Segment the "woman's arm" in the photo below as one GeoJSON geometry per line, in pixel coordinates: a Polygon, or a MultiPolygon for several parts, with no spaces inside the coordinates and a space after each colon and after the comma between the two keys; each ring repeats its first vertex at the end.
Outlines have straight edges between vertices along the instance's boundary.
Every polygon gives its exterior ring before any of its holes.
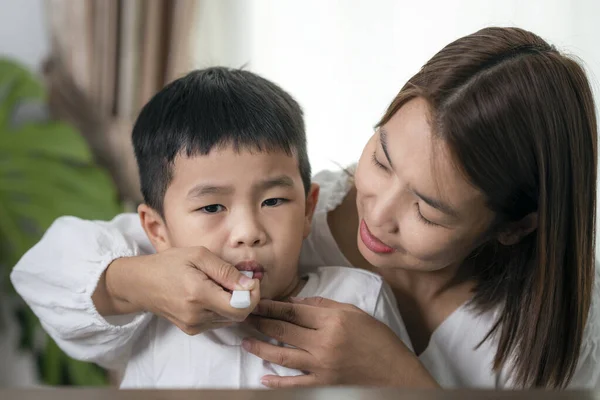
{"type": "MultiPolygon", "coordinates": [[[[16,290],[39,318],[43,327],[64,351],[73,358],[95,362],[108,368],[120,367],[130,352],[131,346],[152,317],[148,311],[167,317],[188,334],[193,334],[244,319],[252,308],[244,310],[235,310],[229,306],[230,294],[222,288],[235,289],[244,277],[238,271],[203,248],[175,249],[158,254],[144,256],[152,250],[135,214],[124,214],[109,222],[87,221],[71,217],[59,218],[48,230],[40,242],[26,253],[12,271],[11,280],[16,290]]],[[[250,293],[254,306],[260,295],[257,287],[250,293]]],[[[255,281],[250,281],[247,287],[254,287],[255,281]]]]}
{"type": "Polygon", "coordinates": [[[306,371],[308,375],[291,377],[269,376],[264,377],[262,383],[272,388],[285,387],[344,384],[434,388],[439,386],[417,358],[387,326],[356,307],[321,298],[312,298],[301,300],[295,300],[294,304],[262,300],[247,321],[259,331],[270,337],[295,347],[289,348],[276,346],[253,339],[245,339],[242,346],[251,353],[265,360],[287,367],[306,371]]]}

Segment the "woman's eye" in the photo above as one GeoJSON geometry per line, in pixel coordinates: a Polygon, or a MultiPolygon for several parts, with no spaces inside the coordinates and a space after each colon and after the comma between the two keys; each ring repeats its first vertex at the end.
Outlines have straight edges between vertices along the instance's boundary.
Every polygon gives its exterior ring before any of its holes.
{"type": "Polygon", "coordinates": [[[272,198],[264,201],[263,200],[262,206],[271,207],[273,207],[278,206],[287,201],[286,199],[280,198],[272,198]]]}
{"type": "Polygon", "coordinates": [[[416,205],[417,215],[418,217],[424,224],[432,226],[440,226],[424,217],[420,211],[420,208],[418,202],[416,205]]]}
{"type": "Polygon", "coordinates": [[[371,159],[373,164],[378,168],[384,171],[387,171],[387,167],[378,161],[376,156],[376,152],[373,152],[371,159]]]}
{"type": "Polygon", "coordinates": [[[214,214],[220,212],[224,210],[224,208],[222,205],[216,204],[212,204],[214,205],[210,205],[200,208],[199,210],[202,212],[209,214],[214,214]]]}

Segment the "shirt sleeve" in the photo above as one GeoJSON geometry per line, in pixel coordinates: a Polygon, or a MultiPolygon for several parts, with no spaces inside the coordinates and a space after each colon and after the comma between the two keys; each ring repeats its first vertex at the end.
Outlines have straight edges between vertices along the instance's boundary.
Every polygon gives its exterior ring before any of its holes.
{"type": "Polygon", "coordinates": [[[373,315],[375,318],[384,323],[393,330],[396,334],[412,352],[414,351],[407,331],[404,323],[397,306],[395,297],[389,286],[382,280],[381,288],[375,307],[373,315]]]}
{"type": "Polygon", "coordinates": [[[62,217],[56,220],[40,241],[23,256],[11,273],[11,280],[16,290],[38,317],[43,327],[62,350],[73,358],[98,364],[106,368],[115,369],[121,368],[129,355],[132,343],[152,317],[149,313],[104,318],[97,311],[91,298],[100,277],[110,263],[117,258],[152,253],[152,248],[143,231],[136,214],[122,214],[107,222],[82,220],[74,217],[62,217]]]}
{"type": "Polygon", "coordinates": [[[154,348],[162,346],[157,341],[154,332],[157,321],[155,317],[149,324],[148,328],[143,331],[133,347],[131,357],[128,359],[125,371],[120,385],[120,389],[149,389],[158,387],[158,377],[154,373],[155,369],[154,358],[154,348]]]}
{"type": "MultiPolygon", "coordinates": [[[[595,338],[584,334],[584,341],[581,348],[578,363],[574,373],[570,381],[567,386],[567,390],[589,390],[600,389],[600,324],[598,320],[589,322],[594,325],[589,327],[596,332],[595,338]]],[[[500,389],[510,389],[519,388],[514,383],[510,377],[508,369],[503,371],[504,378],[499,386],[500,389]]]]}
{"type": "MultiPolygon", "coordinates": [[[[566,388],[570,390],[587,390],[600,389],[600,268],[597,261],[591,303],[588,318],[584,332],[578,363],[574,373],[566,388]]],[[[507,388],[511,389],[516,387],[509,377],[508,368],[504,372],[504,378],[501,388],[507,388]]]]}
{"type": "Polygon", "coordinates": [[[591,305],[579,358],[578,364],[574,374],[569,384],[569,389],[579,389],[583,390],[600,389],[600,268],[596,261],[596,271],[591,305]]]}
{"type": "Polygon", "coordinates": [[[569,389],[577,389],[581,390],[600,389],[600,346],[598,342],[598,338],[592,342],[586,343],[583,348],[580,357],[577,368],[569,384],[569,389]]]}

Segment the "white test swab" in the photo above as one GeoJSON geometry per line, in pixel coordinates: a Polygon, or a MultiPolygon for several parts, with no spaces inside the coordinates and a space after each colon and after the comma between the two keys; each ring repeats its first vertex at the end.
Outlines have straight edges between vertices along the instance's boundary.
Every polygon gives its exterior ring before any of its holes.
{"type": "MultiPolygon", "coordinates": [[[[243,290],[234,290],[231,297],[230,304],[233,308],[242,309],[248,308],[251,304],[250,297],[250,292],[243,290]]],[[[254,277],[252,271],[239,271],[243,274],[250,278],[254,277]]]]}

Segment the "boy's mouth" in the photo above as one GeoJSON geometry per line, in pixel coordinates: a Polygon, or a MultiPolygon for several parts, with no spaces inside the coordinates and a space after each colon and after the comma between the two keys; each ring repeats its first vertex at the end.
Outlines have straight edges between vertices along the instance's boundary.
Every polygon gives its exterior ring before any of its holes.
{"type": "Polygon", "coordinates": [[[241,271],[253,271],[253,279],[262,280],[264,274],[264,270],[263,266],[255,261],[250,261],[242,261],[236,264],[235,263],[235,268],[241,271]]]}

